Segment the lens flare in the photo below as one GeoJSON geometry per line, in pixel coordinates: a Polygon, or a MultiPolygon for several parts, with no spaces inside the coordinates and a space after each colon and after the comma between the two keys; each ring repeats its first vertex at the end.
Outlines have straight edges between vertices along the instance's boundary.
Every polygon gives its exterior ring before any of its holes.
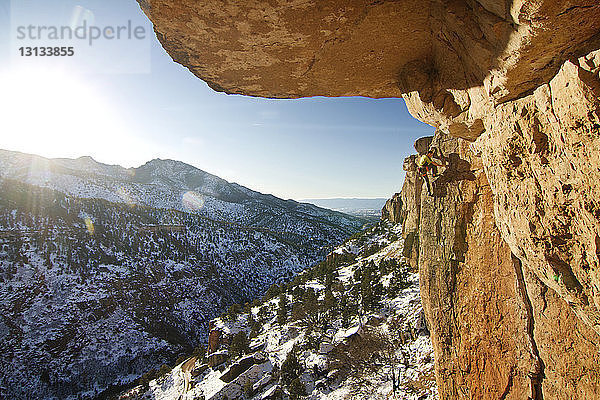
{"type": "Polygon", "coordinates": [[[71,29],[74,29],[78,27],[84,25],[84,21],[87,26],[93,25],[95,22],[95,17],[92,11],[83,7],[78,5],[74,7],[71,18],[70,25],[71,29]]]}
{"type": "Polygon", "coordinates": [[[121,187],[117,190],[117,194],[122,201],[129,205],[134,205],[135,203],[132,196],[130,194],[126,188],[122,187],[121,187]]]}
{"type": "Polygon", "coordinates": [[[95,230],[93,222],[90,217],[86,217],[85,216],[84,221],[88,234],[93,235],[95,230]]]}
{"type": "Polygon", "coordinates": [[[199,211],[204,205],[205,201],[202,195],[196,192],[188,191],[182,197],[182,201],[183,205],[187,210],[192,211],[199,211]]]}

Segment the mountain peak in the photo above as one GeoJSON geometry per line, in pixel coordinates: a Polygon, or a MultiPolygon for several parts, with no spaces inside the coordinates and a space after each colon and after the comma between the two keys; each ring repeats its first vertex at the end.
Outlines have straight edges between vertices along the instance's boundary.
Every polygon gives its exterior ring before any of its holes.
{"type": "Polygon", "coordinates": [[[138,167],[138,169],[145,167],[159,168],[160,167],[167,167],[172,169],[175,168],[179,170],[186,170],[190,171],[206,173],[206,172],[192,165],[178,160],[168,159],[155,158],[138,167]]]}

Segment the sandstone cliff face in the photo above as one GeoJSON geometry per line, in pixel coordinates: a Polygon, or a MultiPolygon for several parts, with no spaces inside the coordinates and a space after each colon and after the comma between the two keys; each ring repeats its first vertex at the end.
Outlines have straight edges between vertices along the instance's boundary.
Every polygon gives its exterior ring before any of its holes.
{"type": "MultiPolygon", "coordinates": [[[[403,256],[409,259],[409,263],[414,270],[418,270],[418,260],[419,252],[418,247],[419,239],[418,230],[420,222],[420,201],[424,181],[421,175],[417,173],[417,169],[416,160],[419,155],[412,155],[404,160],[403,168],[406,173],[404,182],[400,196],[402,203],[402,207],[400,212],[404,242],[403,256]]],[[[434,137],[429,136],[417,139],[414,146],[419,154],[425,154],[428,150],[434,137]]]]}
{"type": "Polygon", "coordinates": [[[404,162],[403,167],[406,173],[405,178],[401,193],[402,208],[400,212],[403,225],[402,233],[404,240],[403,256],[407,257],[413,270],[418,269],[418,240],[419,242],[418,230],[420,219],[420,204],[421,194],[424,182],[422,177],[417,172],[416,159],[416,155],[408,157],[404,162]]]}
{"type": "Polygon", "coordinates": [[[558,74],[548,84],[540,86],[533,94],[510,103],[501,105],[486,120],[487,131],[477,140],[475,147],[483,159],[496,201],[496,220],[503,237],[517,256],[548,286],[553,289],[572,306],[578,316],[600,333],[600,185],[600,82],[598,75],[600,68],[600,52],[595,52],[581,59],[565,63],[558,74]]]}
{"type": "MultiPolygon", "coordinates": [[[[428,198],[419,206],[421,223],[418,233],[420,248],[418,259],[423,283],[423,300],[431,322],[436,351],[440,392],[444,398],[595,398],[599,396],[600,380],[597,365],[600,342],[598,290],[600,214],[598,210],[599,138],[600,82],[598,78],[598,51],[576,60],[566,62],[550,82],[537,88],[532,94],[494,107],[482,121],[485,131],[468,147],[480,157],[486,179],[489,183],[487,207],[482,208],[481,216],[494,217],[489,226],[467,225],[467,235],[465,262],[468,272],[461,276],[460,269],[441,272],[440,265],[450,269],[453,261],[443,257],[443,246],[435,247],[443,233],[444,220],[454,205],[464,205],[465,199],[458,196],[442,208],[443,218],[427,209],[428,198]],[[501,303],[502,298],[518,302],[520,313],[501,303]],[[506,263],[511,253],[515,255],[513,273],[506,263]],[[486,315],[485,320],[460,312],[469,309],[477,316],[486,315]],[[494,381],[507,383],[503,391],[494,381]],[[513,337],[515,342],[511,343],[499,338],[513,337]],[[448,278],[452,284],[453,291],[446,288],[448,278]],[[432,221],[442,221],[437,227],[431,226],[432,221]],[[509,332],[499,333],[510,327],[517,329],[509,332]],[[470,253],[477,262],[468,262],[470,253]],[[453,329],[446,324],[459,324],[453,329]],[[434,234],[427,236],[428,227],[434,234]],[[479,294],[468,298],[469,293],[479,294]]],[[[460,238],[463,225],[448,221],[450,234],[460,238]]]]}
{"type": "Polygon", "coordinates": [[[402,201],[400,197],[400,193],[396,193],[392,198],[388,199],[382,210],[382,214],[381,219],[391,221],[389,222],[398,223],[402,222],[401,210],[402,208],[402,201]]]}
{"type": "MultiPolygon", "coordinates": [[[[423,303],[436,351],[436,369],[441,398],[541,399],[599,398],[598,353],[600,346],[600,179],[600,5],[596,0],[450,0],[353,2],[323,1],[218,3],[189,1],[138,0],[155,24],[156,34],[172,56],[219,91],[269,97],[363,95],[373,97],[403,96],[413,116],[440,129],[431,143],[450,166],[434,184],[434,197],[429,197],[415,171],[414,156],[403,164],[407,174],[400,198],[403,207],[399,214],[406,240],[404,253],[420,271],[423,303]]],[[[421,140],[418,151],[427,146],[421,140]]]]}
{"type": "MultiPolygon", "coordinates": [[[[418,238],[411,255],[411,263],[418,263],[421,280],[421,294],[436,354],[436,374],[441,398],[462,399],[484,398],[488,399],[595,398],[600,394],[600,372],[597,367],[600,338],[590,327],[576,317],[570,307],[513,256],[495,223],[493,195],[480,158],[473,153],[467,141],[449,137],[438,131],[432,145],[438,150],[436,156],[449,165],[434,182],[433,197],[423,190],[415,203],[403,203],[403,212],[419,209],[418,225],[410,227],[418,238]]],[[[407,182],[417,173],[408,171],[407,182]]]]}
{"type": "Polygon", "coordinates": [[[517,301],[513,265],[509,248],[501,239],[493,221],[491,193],[479,159],[469,151],[467,143],[438,133],[433,145],[440,150],[437,157],[450,163],[434,183],[433,197],[422,190],[418,231],[419,239],[419,269],[421,280],[421,294],[424,304],[428,305],[425,310],[436,352],[436,370],[440,392],[444,398],[500,398],[507,389],[511,398],[527,399],[528,373],[535,362],[533,353],[529,351],[526,333],[526,314],[522,302],[517,301]]]}

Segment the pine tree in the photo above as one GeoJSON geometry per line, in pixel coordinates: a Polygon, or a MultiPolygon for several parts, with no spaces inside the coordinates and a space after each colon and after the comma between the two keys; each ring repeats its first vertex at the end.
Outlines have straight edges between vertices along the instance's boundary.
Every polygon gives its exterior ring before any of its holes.
{"type": "Polygon", "coordinates": [[[318,302],[317,295],[314,289],[310,288],[306,290],[303,300],[304,306],[307,313],[309,313],[316,312],[318,308],[318,302]]]}
{"type": "Polygon", "coordinates": [[[297,349],[294,347],[288,354],[285,361],[281,365],[280,377],[281,381],[284,385],[290,385],[293,380],[299,377],[303,369],[301,365],[298,360],[296,353],[297,349]]]}
{"type": "Polygon", "coordinates": [[[232,356],[241,356],[249,352],[249,343],[247,335],[244,331],[240,331],[234,335],[229,348],[229,351],[232,356]]]}
{"type": "Polygon", "coordinates": [[[289,388],[290,399],[292,400],[296,400],[300,398],[302,396],[306,395],[306,390],[305,385],[301,382],[299,378],[296,378],[290,383],[289,388]]]}
{"type": "Polygon", "coordinates": [[[318,300],[317,294],[314,289],[310,288],[305,292],[305,295],[303,301],[304,310],[306,314],[307,326],[307,330],[309,333],[312,329],[321,327],[323,313],[320,308],[320,304],[318,300]]]}
{"type": "Polygon", "coordinates": [[[323,301],[322,306],[325,312],[334,312],[335,310],[336,300],[331,290],[332,289],[327,288],[325,291],[324,297],[323,301]]]}
{"type": "Polygon", "coordinates": [[[248,315],[248,325],[251,329],[249,337],[253,338],[257,337],[260,332],[261,324],[257,321],[252,312],[251,310],[248,315]]]}
{"type": "Polygon", "coordinates": [[[347,326],[349,323],[349,318],[350,316],[348,308],[348,297],[346,294],[342,294],[340,298],[338,306],[341,312],[341,318],[342,326],[347,326]]]}
{"type": "Polygon", "coordinates": [[[303,320],[306,316],[306,312],[302,303],[303,302],[294,302],[292,306],[291,317],[293,321],[303,320]]]}
{"type": "Polygon", "coordinates": [[[269,300],[279,295],[280,293],[280,287],[276,284],[275,284],[270,287],[269,288],[266,293],[265,296],[264,300],[269,300]]]}
{"type": "Polygon", "coordinates": [[[241,306],[238,304],[234,304],[230,306],[230,307],[227,315],[230,320],[234,321],[236,320],[238,315],[241,311],[241,306]]]}
{"type": "Polygon", "coordinates": [[[192,356],[196,357],[197,359],[201,361],[205,359],[206,354],[206,350],[204,346],[202,345],[198,345],[194,350],[192,354],[192,356]]]}
{"type": "Polygon", "coordinates": [[[279,307],[277,315],[277,319],[278,323],[282,325],[286,323],[287,321],[288,306],[287,303],[287,295],[283,293],[279,295],[279,307]]]}
{"type": "Polygon", "coordinates": [[[160,377],[164,376],[170,372],[172,368],[165,364],[163,364],[160,368],[158,372],[158,376],[160,377]]]}
{"type": "Polygon", "coordinates": [[[300,283],[297,287],[296,285],[292,291],[292,295],[296,298],[301,298],[303,297],[305,292],[304,288],[300,283]]]}
{"type": "Polygon", "coordinates": [[[373,275],[373,271],[377,267],[373,264],[369,264],[365,266],[364,265],[361,277],[360,289],[361,293],[362,304],[364,311],[368,311],[374,309],[377,305],[381,298],[382,288],[379,282],[375,283],[375,280],[373,275]]]}

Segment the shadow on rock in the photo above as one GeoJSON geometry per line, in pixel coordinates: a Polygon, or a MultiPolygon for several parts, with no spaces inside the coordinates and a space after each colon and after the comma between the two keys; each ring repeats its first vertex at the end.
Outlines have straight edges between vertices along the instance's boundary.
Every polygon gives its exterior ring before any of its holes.
{"type": "Polygon", "coordinates": [[[452,153],[446,156],[440,153],[435,156],[445,162],[447,166],[442,174],[432,182],[433,190],[433,197],[445,197],[447,194],[447,185],[459,181],[474,181],[476,178],[475,174],[471,171],[471,165],[468,161],[461,159],[457,153],[452,153]]]}

